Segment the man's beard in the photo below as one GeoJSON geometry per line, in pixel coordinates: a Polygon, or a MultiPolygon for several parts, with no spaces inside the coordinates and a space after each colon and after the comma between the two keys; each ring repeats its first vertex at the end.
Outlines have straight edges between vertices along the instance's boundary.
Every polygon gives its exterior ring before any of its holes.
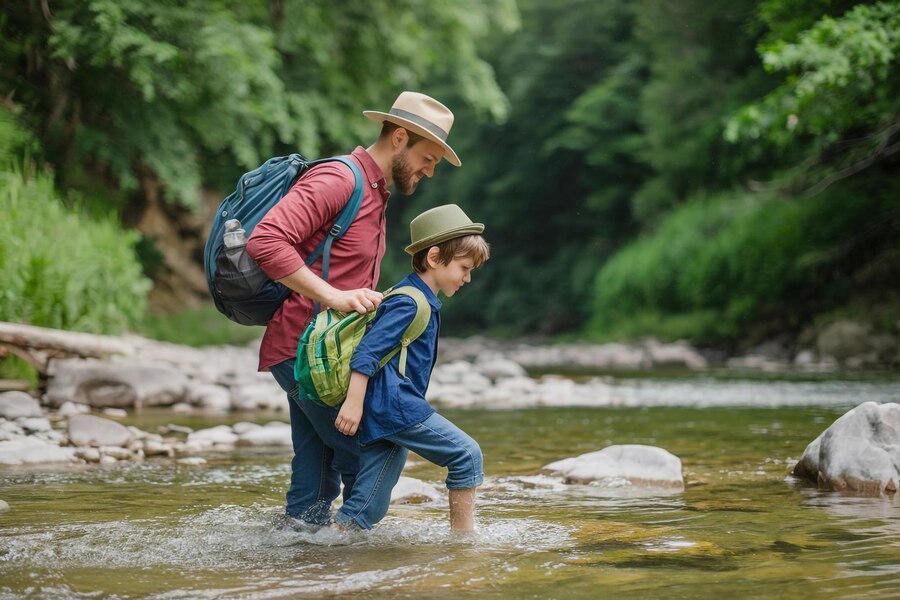
{"type": "Polygon", "coordinates": [[[417,187],[418,181],[413,182],[413,175],[407,159],[408,150],[404,150],[401,154],[394,156],[392,160],[392,179],[397,191],[404,195],[409,196],[413,194],[417,187]]]}

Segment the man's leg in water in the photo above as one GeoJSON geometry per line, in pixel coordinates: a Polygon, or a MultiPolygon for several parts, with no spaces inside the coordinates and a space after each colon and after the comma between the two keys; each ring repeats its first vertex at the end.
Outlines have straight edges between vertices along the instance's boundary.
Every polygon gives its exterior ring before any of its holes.
{"type": "Polygon", "coordinates": [[[286,361],[272,367],[271,372],[281,387],[287,392],[290,414],[294,455],[290,465],[292,469],[290,486],[287,493],[286,514],[291,517],[311,523],[322,525],[327,523],[331,515],[331,504],[340,492],[340,474],[333,468],[334,450],[326,445],[317,433],[312,423],[304,412],[299,407],[297,395],[297,387],[293,377],[293,361],[286,361]]]}

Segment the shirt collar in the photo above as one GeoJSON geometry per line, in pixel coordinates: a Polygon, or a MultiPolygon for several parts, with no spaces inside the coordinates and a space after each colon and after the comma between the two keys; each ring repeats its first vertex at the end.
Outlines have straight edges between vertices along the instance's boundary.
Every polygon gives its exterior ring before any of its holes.
{"type": "Polygon", "coordinates": [[[430,288],[418,274],[413,272],[394,287],[399,287],[403,285],[411,285],[421,290],[425,295],[433,311],[440,311],[442,307],[442,303],[430,288]]]}
{"type": "Polygon", "coordinates": [[[385,182],[384,174],[381,169],[364,147],[359,146],[352,152],[352,156],[357,160],[362,167],[367,184],[372,188],[380,190],[383,197],[387,199],[390,195],[385,182]]]}

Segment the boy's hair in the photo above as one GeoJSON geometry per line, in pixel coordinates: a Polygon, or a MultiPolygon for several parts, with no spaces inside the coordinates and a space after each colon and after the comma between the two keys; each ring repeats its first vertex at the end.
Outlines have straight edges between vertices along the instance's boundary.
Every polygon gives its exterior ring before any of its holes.
{"type": "Polygon", "coordinates": [[[396,129],[401,128],[407,131],[408,137],[407,148],[412,148],[417,143],[425,139],[424,137],[400,125],[388,121],[384,121],[378,140],[384,140],[390,137],[396,129]]]}
{"type": "Polygon", "coordinates": [[[453,238],[418,251],[412,258],[413,269],[418,273],[425,273],[428,269],[427,255],[431,247],[437,247],[439,251],[438,261],[442,264],[447,265],[455,258],[472,258],[476,269],[489,259],[490,253],[490,246],[481,235],[468,235],[461,237],[453,238]]]}

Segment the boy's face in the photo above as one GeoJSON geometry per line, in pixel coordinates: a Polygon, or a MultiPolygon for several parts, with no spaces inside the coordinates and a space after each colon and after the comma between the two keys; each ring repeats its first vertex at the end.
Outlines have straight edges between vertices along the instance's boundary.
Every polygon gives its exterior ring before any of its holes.
{"type": "Polygon", "coordinates": [[[454,257],[449,264],[445,264],[438,262],[433,268],[431,272],[432,277],[439,290],[443,292],[445,296],[452,297],[462,286],[471,281],[471,273],[474,269],[474,260],[470,257],[454,257]]]}

